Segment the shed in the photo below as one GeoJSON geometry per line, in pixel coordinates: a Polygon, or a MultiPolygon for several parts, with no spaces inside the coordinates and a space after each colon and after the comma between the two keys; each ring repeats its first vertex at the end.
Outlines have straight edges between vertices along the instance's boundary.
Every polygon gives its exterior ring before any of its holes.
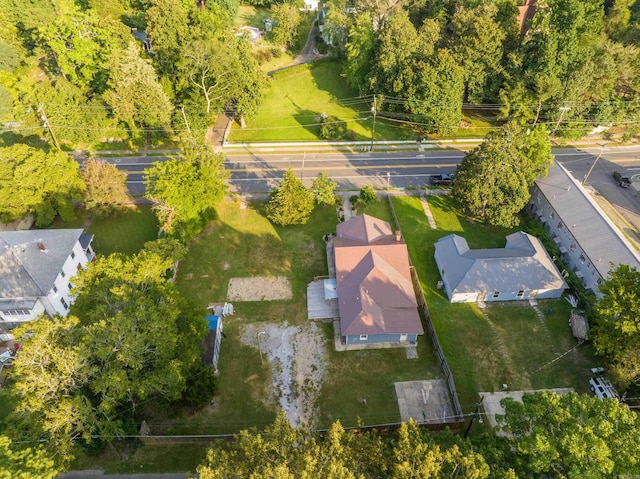
{"type": "Polygon", "coordinates": [[[588,331],[589,333],[589,324],[586,318],[574,311],[572,311],[569,321],[569,326],[571,327],[573,336],[580,341],[585,341],[589,340],[588,331]]]}

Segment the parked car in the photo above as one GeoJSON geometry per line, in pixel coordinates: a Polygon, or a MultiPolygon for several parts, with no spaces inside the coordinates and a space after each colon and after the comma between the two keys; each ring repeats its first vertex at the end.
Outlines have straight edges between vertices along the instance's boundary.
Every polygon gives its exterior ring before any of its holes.
{"type": "Polygon", "coordinates": [[[631,184],[630,177],[625,173],[618,171],[614,171],[613,176],[614,179],[619,186],[623,188],[628,188],[631,184]]]}
{"type": "Polygon", "coordinates": [[[613,398],[618,399],[619,397],[617,392],[609,380],[603,377],[592,377],[589,381],[591,390],[597,397],[601,399],[608,398],[613,398]]]}
{"type": "Polygon", "coordinates": [[[432,186],[452,186],[455,181],[454,175],[444,174],[435,174],[430,176],[430,182],[432,186]]]}

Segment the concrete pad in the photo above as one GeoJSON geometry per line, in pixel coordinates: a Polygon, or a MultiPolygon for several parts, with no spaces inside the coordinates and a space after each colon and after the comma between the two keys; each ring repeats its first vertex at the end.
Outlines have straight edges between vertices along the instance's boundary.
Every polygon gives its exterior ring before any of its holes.
{"type": "Polygon", "coordinates": [[[411,418],[417,423],[426,424],[439,424],[453,421],[455,415],[453,409],[446,380],[436,380],[409,381],[394,383],[401,419],[405,423],[411,418]]]}
{"type": "Polygon", "coordinates": [[[418,359],[418,355],[417,348],[415,347],[407,347],[405,350],[407,359],[418,359]]]}

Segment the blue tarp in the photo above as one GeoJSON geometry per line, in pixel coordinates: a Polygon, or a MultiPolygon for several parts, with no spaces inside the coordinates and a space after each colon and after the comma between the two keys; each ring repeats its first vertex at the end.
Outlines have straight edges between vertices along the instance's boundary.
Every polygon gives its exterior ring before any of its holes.
{"type": "Polygon", "coordinates": [[[218,316],[206,316],[205,320],[206,319],[208,323],[208,329],[211,331],[216,331],[217,329],[218,321],[220,317],[218,316]]]}

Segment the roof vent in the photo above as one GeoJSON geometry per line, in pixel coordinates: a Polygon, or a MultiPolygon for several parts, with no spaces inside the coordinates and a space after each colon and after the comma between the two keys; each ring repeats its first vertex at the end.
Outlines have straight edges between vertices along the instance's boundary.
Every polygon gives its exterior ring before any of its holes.
{"type": "Polygon", "coordinates": [[[398,242],[400,242],[402,237],[401,238],[401,234],[400,230],[396,230],[395,233],[395,240],[398,242]]]}
{"type": "Polygon", "coordinates": [[[44,252],[46,252],[47,251],[45,246],[43,242],[41,241],[37,243],[37,245],[38,249],[44,252]]]}

